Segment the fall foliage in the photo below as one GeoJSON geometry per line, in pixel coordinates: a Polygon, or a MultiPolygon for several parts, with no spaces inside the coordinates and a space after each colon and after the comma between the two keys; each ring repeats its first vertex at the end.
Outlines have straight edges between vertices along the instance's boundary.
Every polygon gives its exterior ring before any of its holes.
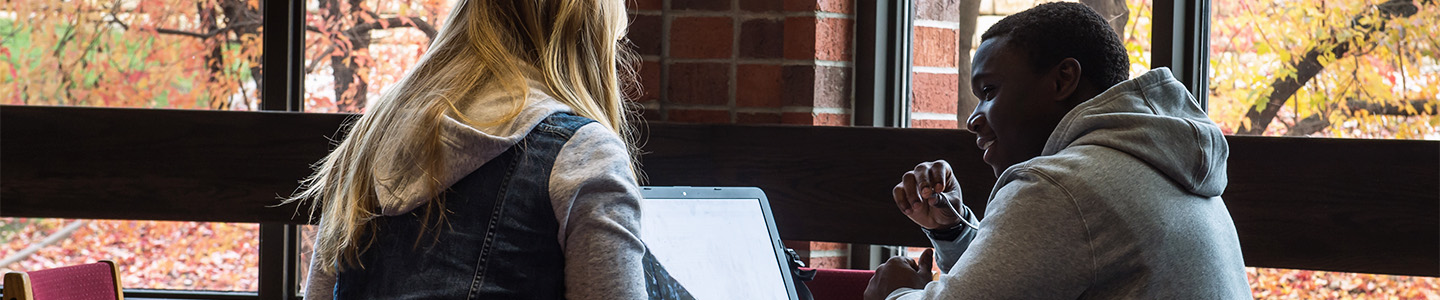
{"type": "Polygon", "coordinates": [[[93,262],[103,259],[115,260],[120,269],[122,286],[128,288],[219,290],[254,291],[258,286],[258,224],[143,221],[0,218],[0,251],[0,259],[9,259],[17,252],[37,244],[71,224],[79,224],[78,229],[57,243],[51,244],[15,263],[0,266],[0,272],[38,270],[93,262]]]}
{"type": "Polygon", "coordinates": [[[1279,2],[1219,0],[1212,2],[1210,101],[1211,116],[1227,133],[1244,134],[1365,138],[1440,139],[1440,53],[1440,37],[1440,5],[1431,0],[1349,1],[1310,0],[1279,2]]]}

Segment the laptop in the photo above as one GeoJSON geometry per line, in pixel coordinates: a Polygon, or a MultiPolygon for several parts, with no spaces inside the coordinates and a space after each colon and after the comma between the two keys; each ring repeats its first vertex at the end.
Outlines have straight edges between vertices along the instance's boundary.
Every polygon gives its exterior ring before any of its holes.
{"type": "Polygon", "coordinates": [[[695,299],[768,299],[797,300],[784,248],[778,235],[766,196],[758,187],[642,187],[641,209],[642,213],[640,235],[655,258],[695,299]]]}

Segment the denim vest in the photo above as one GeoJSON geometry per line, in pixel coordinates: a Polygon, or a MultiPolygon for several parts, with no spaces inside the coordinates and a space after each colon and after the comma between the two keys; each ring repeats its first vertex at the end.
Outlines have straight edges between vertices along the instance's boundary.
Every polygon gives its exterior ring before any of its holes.
{"type": "MultiPolygon", "coordinates": [[[[559,228],[549,196],[549,179],[553,165],[562,147],[579,128],[595,121],[565,113],[557,113],[546,118],[521,141],[451,186],[443,195],[445,213],[444,223],[422,219],[423,208],[401,216],[380,217],[372,220],[375,230],[361,240],[370,242],[369,247],[358,257],[363,267],[348,269],[339,273],[334,295],[338,299],[562,299],[565,293],[563,252],[556,238],[559,228]],[[429,226],[421,237],[421,226],[429,226]]],[[[647,249],[645,258],[647,287],[652,298],[687,298],[688,294],[655,261],[647,249]]]]}

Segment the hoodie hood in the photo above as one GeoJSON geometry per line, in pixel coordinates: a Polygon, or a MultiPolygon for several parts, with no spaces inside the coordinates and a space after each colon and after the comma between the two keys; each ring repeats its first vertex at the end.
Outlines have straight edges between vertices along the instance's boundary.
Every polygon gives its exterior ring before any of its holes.
{"type": "Polygon", "coordinates": [[[1142,160],[1194,194],[1207,197],[1220,196],[1227,185],[1228,144],[1221,131],[1181,83],[1174,79],[1168,68],[1158,68],[1114,86],[1098,96],[1078,105],[1064,116],[1050,136],[1041,156],[1053,155],[1068,147],[1086,145],[1102,146],[1122,151],[1142,160]]]}
{"type": "MultiPolygon", "coordinates": [[[[546,117],[559,112],[570,112],[571,108],[549,96],[543,83],[531,79],[528,83],[529,92],[526,99],[516,99],[515,94],[502,92],[500,88],[489,88],[487,93],[478,96],[468,103],[462,103],[458,108],[465,118],[477,123],[493,122],[502,119],[514,111],[514,105],[524,105],[519,114],[507,122],[474,125],[463,122],[447,115],[442,119],[441,134],[442,153],[446,168],[436,175],[442,186],[448,187],[498,156],[521,140],[546,117]]],[[[425,179],[393,175],[390,171],[416,167],[412,163],[389,160],[377,161],[373,169],[379,181],[376,187],[377,198],[382,215],[391,216],[407,213],[434,198],[438,194],[429,190],[429,183],[425,179]],[[412,164],[404,166],[398,166],[394,164],[412,164]]]]}

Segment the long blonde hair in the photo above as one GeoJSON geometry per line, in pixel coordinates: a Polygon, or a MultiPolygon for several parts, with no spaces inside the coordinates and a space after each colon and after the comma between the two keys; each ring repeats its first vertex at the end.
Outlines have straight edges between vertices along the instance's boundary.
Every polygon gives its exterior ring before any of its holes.
{"type": "MultiPolygon", "coordinates": [[[[446,173],[440,138],[442,120],[447,117],[472,125],[507,123],[515,118],[527,104],[528,80],[541,81],[554,99],[569,106],[575,114],[592,119],[622,137],[635,153],[631,126],[627,119],[626,88],[633,88],[633,53],[619,42],[628,24],[624,4],[621,0],[459,0],[448,17],[449,22],[415,66],[368,108],[367,112],[351,125],[346,136],[333,152],[316,164],[315,171],[285,203],[313,200],[310,213],[313,218],[318,210],[321,221],[312,259],[327,272],[359,265],[358,256],[371,242],[362,238],[375,229],[370,221],[378,214],[378,193],[394,193],[378,183],[377,162],[389,160],[407,162],[382,165],[415,167],[386,171],[397,176],[422,179],[430,182],[428,196],[439,196],[444,187],[436,175],[446,173]],[[485,89],[500,87],[519,101],[509,109],[509,115],[499,120],[469,120],[457,109],[485,89]],[[527,78],[528,70],[539,70],[539,78],[527,78]]],[[[427,202],[422,218],[428,221],[434,213],[440,221],[428,222],[426,228],[444,222],[443,198],[427,202]]]]}

